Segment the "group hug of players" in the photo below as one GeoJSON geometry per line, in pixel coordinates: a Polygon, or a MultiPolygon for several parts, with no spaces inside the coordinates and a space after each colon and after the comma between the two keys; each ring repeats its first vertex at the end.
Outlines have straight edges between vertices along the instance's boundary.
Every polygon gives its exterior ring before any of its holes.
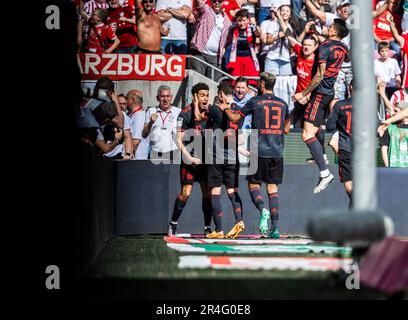
{"type": "MultiPolygon", "coordinates": [[[[258,137],[257,158],[257,172],[247,176],[248,186],[252,201],[260,213],[259,231],[263,235],[276,239],[281,236],[278,229],[279,211],[279,196],[278,187],[282,182],[284,166],[283,158],[284,136],[290,132],[289,112],[287,103],[273,94],[276,76],[272,74],[263,72],[258,81],[258,96],[252,98],[241,109],[235,105],[233,95],[234,87],[228,82],[222,82],[218,87],[217,104],[209,105],[209,87],[203,83],[198,83],[192,88],[193,102],[180,113],[177,121],[178,131],[176,139],[183,158],[180,168],[181,191],[176,199],[168,230],[168,236],[176,235],[178,221],[191,193],[195,181],[200,183],[202,194],[202,210],[204,214],[204,234],[206,238],[235,238],[245,229],[242,202],[238,192],[239,169],[238,152],[238,129],[247,115],[252,115],[252,128],[258,137]],[[212,153],[212,160],[207,163],[188,148],[189,142],[198,137],[204,139],[206,129],[229,131],[225,140],[235,139],[235,149],[230,149],[230,141],[225,141],[224,148],[215,142],[211,146],[211,150],[201,150],[212,153]],[[221,200],[221,185],[225,185],[233,210],[236,222],[233,228],[224,236],[222,225],[223,210],[221,200]],[[267,208],[261,192],[262,183],[266,184],[269,203],[267,208]],[[210,230],[212,219],[215,225],[215,231],[210,230]],[[188,130],[190,141],[185,141],[188,130]]],[[[339,131],[339,167],[340,179],[345,185],[347,193],[351,199],[351,114],[352,110],[351,99],[337,102],[330,113],[329,106],[334,97],[334,84],[342,63],[348,59],[348,48],[341,41],[349,32],[343,20],[335,19],[329,30],[329,38],[319,46],[316,64],[316,73],[308,87],[302,92],[294,96],[293,100],[300,101],[307,97],[309,101],[305,107],[303,137],[320,171],[320,179],[313,193],[318,193],[325,189],[334,179],[328,168],[324,157],[322,143],[315,137],[325,118],[327,131],[339,131]]]]}

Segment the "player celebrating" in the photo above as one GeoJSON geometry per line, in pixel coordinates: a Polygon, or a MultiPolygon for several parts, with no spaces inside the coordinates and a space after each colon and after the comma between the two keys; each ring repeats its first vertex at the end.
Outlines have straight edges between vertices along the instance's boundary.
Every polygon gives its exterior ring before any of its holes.
{"type": "Polygon", "coordinates": [[[207,235],[207,238],[223,238],[224,236],[222,229],[222,216],[223,214],[221,202],[221,189],[223,183],[226,186],[228,195],[233,207],[236,223],[234,227],[227,233],[226,238],[236,238],[245,227],[242,217],[242,202],[238,193],[239,165],[237,150],[237,131],[239,126],[231,122],[222,110],[229,106],[235,110],[239,108],[234,104],[232,107],[234,88],[229,82],[224,81],[218,87],[218,93],[219,105],[210,105],[207,128],[214,130],[214,134],[219,139],[213,139],[212,151],[209,152],[213,154],[213,164],[207,165],[207,185],[211,193],[212,215],[216,226],[215,231],[207,235]],[[222,133],[221,138],[218,133],[222,133]]]}
{"type": "Polygon", "coordinates": [[[328,118],[326,125],[327,131],[332,132],[338,130],[339,134],[338,157],[339,155],[339,171],[340,181],[344,183],[345,189],[350,200],[349,209],[352,204],[352,182],[351,163],[352,141],[352,127],[351,123],[352,119],[352,98],[351,100],[353,80],[352,80],[349,88],[350,98],[336,103],[333,108],[332,112],[328,118]]]}
{"type": "Polygon", "coordinates": [[[235,113],[226,107],[226,113],[228,117],[232,122],[237,123],[246,116],[252,114],[252,129],[256,129],[258,133],[258,167],[257,172],[253,175],[248,176],[248,185],[253,202],[261,214],[259,229],[262,235],[268,234],[268,221],[271,217],[271,225],[269,237],[274,238],[279,238],[280,234],[278,230],[279,208],[279,200],[278,185],[282,183],[283,173],[283,158],[284,134],[288,134],[290,130],[290,125],[288,109],[286,102],[274,95],[273,90],[276,80],[276,76],[270,73],[265,72],[260,75],[258,83],[258,89],[261,95],[253,98],[242,108],[235,113]],[[266,183],[269,200],[269,204],[270,212],[265,208],[263,198],[260,191],[262,183],[266,183]]]}
{"type": "Polygon", "coordinates": [[[180,168],[180,175],[181,191],[175,201],[173,213],[168,229],[168,235],[172,237],[176,235],[178,221],[187,201],[191,194],[194,182],[196,181],[200,182],[202,195],[202,208],[204,215],[204,221],[205,225],[204,232],[205,235],[211,233],[211,227],[210,229],[212,211],[211,208],[211,200],[208,194],[205,181],[206,177],[205,166],[197,155],[204,150],[189,150],[187,143],[184,141],[185,131],[190,129],[194,130],[194,134],[191,138],[189,142],[191,142],[195,139],[201,139],[203,149],[204,147],[204,132],[206,123],[209,104],[209,87],[204,83],[198,83],[192,87],[193,103],[182,110],[179,115],[177,120],[178,132],[176,136],[176,143],[182,154],[183,158],[180,168]]]}
{"type": "Polygon", "coordinates": [[[316,137],[317,132],[322,124],[326,112],[328,112],[329,106],[334,97],[334,85],[342,64],[348,57],[348,51],[347,46],[340,41],[349,34],[345,21],[335,18],[329,29],[329,38],[319,46],[318,61],[318,71],[308,86],[302,91],[296,94],[292,99],[296,102],[300,102],[311,92],[311,97],[306,109],[304,117],[304,125],[302,137],[309,149],[320,171],[320,178],[318,183],[314,190],[315,194],[320,192],[326,188],[335,178],[330,172],[324,158],[322,146],[316,137]]]}

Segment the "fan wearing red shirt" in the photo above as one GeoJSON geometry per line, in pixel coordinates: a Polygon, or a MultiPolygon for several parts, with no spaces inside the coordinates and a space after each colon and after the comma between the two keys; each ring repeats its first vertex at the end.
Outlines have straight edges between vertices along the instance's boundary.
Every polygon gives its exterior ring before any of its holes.
{"type": "Polygon", "coordinates": [[[391,22],[391,30],[393,35],[396,40],[396,41],[401,48],[401,55],[403,64],[402,81],[402,88],[407,88],[408,86],[408,32],[405,32],[400,35],[398,32],[397,28],[394,21],[392,19],[391,22]]]}
{"type": "MultiPolygon", "coordinates": [[[[399,0],[388,1],[388,9],[384,11],[381,15],[374,19],[373,23],[374,37],[376,44],[385,41],[389,43],[392,50],[398,55],[400,54],[400,48],[394,38],[391,28],[390,21],[395,19],[396,16],[399,21],[399,26],[401,25],[401,19],[398,15],[397,11],[399,4],[399,0]]],[[[386,3],[386,1],[381,1],[377,3],[376,9],[378,9],[386,3]]],[[[400,33],[400,27],[396,27],[400,33]]],[[[394,22],[398,23],[398,21],[394,22]]]]}
{"type": "MultiPolygon", "coordinates": [[[[296,53],[297,57],[296,69],[297,71],[297,84],[296,93],[302,92],[310,83],[315,72],[314,68],[316,56],[315,52],[318,46],[318,40],[316,36],[309,33],[307,33],[302,42],[301,45],[295,38],[288,36],[288,40],[293,47],[293,51],[296,53]]],[[[310,98],[310,94],[299,102],[295,102],[295,106],[292,112],[291,117],[292,117],[291,121],[295,128],[303,128],[303,118],[305,110],[306,105],[310,98]]]]}
{"type": "Polygon", "coordinates": [[[99,54],[106,53],[110,54],[119,46],[120,42],[117,36],[113,31],[110,26],[105,24],[108,15],[107,11],[103,9],[97,8],[93,13],[90,20],[90,32],[86,49],[85,51],[99,54]]]}
{"type": "Polygon", "coordinates": [[[132,22],[135,20],[133,8],[129,6],[122,6],[119,4],[119,0],[108,0],[109,5],[107,23],[116,34],[120,41],[120,45],[115,51],[115,53],[132,53],[136,51],[137,45],[137,35],[135,32],[132,22]]]}

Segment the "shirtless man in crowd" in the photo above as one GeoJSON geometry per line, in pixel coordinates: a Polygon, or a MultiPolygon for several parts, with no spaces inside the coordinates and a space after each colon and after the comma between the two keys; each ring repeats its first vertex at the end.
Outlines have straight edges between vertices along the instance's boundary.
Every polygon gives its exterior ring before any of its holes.
{"type": "Polygon", "coordinates": [[[149,54],[154,53],[161,53],[161,23],[158,15],[153,12],[154,4],[154,0],[137,0],[136,11],[136,19],[138,38],[138,46],[137,53],[145,53],[149,54]]]}

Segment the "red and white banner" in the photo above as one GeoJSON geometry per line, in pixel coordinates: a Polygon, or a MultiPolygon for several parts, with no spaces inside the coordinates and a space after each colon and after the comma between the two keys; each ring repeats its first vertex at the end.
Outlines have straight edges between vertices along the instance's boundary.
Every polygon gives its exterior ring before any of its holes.
{"type": "Polygon", "coordinates": [[[182,55],[141,54],[110,54],[78,53],[77,60],[83,80],[96,80],[101,77],[106,76],[113,80],[140,80],[163,81],[182,81],[185,77],[185,68],[186,56],[182,55]]]}

